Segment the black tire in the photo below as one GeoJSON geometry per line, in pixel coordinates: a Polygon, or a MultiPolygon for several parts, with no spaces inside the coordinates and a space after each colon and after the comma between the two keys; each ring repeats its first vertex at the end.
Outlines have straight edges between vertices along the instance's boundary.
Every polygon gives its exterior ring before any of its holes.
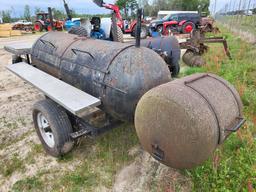
{"type": "MultiPolygon", "coordinates": [[[[142,24],[141,27],[141,39],[146,39],[149,33],[147,26],[142,24]]],[[[133,37],[136,37],[137,26],[135,24],[132,34],[133,37]]]]}
{"type": "Polygon", "coordinates": [[[87,32],[86,28],[79,26],[73,26],[68,32],[68,33],[80,36],[88,37],[88,30],[87,32]]]}
{"type": "Polygon", "coordinates": [[[39,138],[46,152],[52,156],[59,157],[67,153],[73,149],[74,143],[70,138],[70,134],[73,130],[68,116],[64,109],[51,100],[50,99],[47,99],[36,102],[33,107],[33,119],[35,128],[39,138]],[[43,123],[49,125],[44,128],[42,126],[43,123]],[[40,117],[44,117],[43,122],[40,117]],[[53,136],[46,136],[48,134],[53,136]],[[49,139],[44,139],[47,137],[49,139]]]}
{"type": "Polygon", "coordinates": [[[187,22],[183,24],[181,30],[182,33],[184,34],[191,33],[196,27],[196,25],[192,22],[187,22]],[[189,26],[193,27],[191,28],[193,29],[189,32],[185,29],[189,26]]]}
{"type": "Polygon", "coordinates": [[[173,77],[177,77],[180,71],[180,67],[179,62],[178,60],[175,64],[174,62],[172,66],[169,66],[169,70],[170,70],[172,78],[173,77]]]}
{"type": "Polygon", "coordinates": [[[117,26],[116,29],[116,31],[114,27],[111,27],[111,32],[110,36],[112,41],[119,42],[123,42],[123,33],[120,27],[117,26]]]}
{"type": "Polygon", "coordinates": [[[156,27],[156,31],[160,33],[160,35],[163,31],[163,25],[159,25],[156,27]]]}
{"type": "Polygon", "coordinates": [[[16,64],[17,63],[22,62],[22,58],[21,57],[16,55],[12,55],[12,64],[16,64]]]}

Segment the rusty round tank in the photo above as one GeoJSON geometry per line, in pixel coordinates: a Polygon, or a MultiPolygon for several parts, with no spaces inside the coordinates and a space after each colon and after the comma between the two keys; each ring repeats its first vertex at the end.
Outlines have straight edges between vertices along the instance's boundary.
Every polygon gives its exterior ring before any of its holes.
{"type": "Polygon", "coordinates": [[[182,57],[183,62],[187,65],[193,67],[200,67],[206,64],[205,63],[205,62],[202,56],[196,54],[189,50],[188,49],[182,57]]]}
{"type": "Polygon", "coordinates": [[[121,120],[133,121],[135,108],[138,101],[145,92],[156,86],[170,81],[170,74],[167,66],[160,56],[152,50],[142,47],[138,48],[133,45],[87,38],[61,32],[50,32],[40,37],[33,46],[31,54],[33,65],[42,70],[100,99],[102,102],[101,108],[108,114],[121,120]]]}
{"type": "Polygon", "coordinates": [[[232,85],[221,78],[212,74],[197,74],[161,85],[148,91],[140,100],[137,106],[135,114],[135,127],[140,141],[145,150],[149,152],[152,156],[161,162],[171,167],[180,169],[187,168],[192,168],[202,163],[210,157],[215,150],[230,134],[238,129],[244,122],[242,115],[242,104],[239,95],[232,85]]]}

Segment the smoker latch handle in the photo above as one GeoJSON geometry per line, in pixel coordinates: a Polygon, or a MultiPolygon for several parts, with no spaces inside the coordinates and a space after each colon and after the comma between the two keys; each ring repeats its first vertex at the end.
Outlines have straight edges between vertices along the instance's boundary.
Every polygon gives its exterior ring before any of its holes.
{"type": "Polygon", "coordinates": [[[242,117],[238,117],[239,121],[238,124],[237,124],[233,127],[229,129],[225,129],[225,131],[235,132],[239,130],[238,129],[247,121],[243,118],[242,117]]]}

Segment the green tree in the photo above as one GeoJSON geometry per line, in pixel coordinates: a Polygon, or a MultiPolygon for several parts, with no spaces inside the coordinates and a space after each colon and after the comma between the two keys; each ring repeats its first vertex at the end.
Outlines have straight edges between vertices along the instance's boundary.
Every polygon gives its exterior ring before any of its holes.
{"type": "Polygon", "coordinates": [[[127,14],[130,9],[133,14],[135,10],[138,6],[137,0],[117,0],[116,3],[116,5],[121,9],[119,10],[124,10],[125,19],[126,17],[127,19],[127,14]]]}
{"type": "Polygon", "coordinates": [[[67,18],[67,14],[66,16],[65,12],[62,11],[55,8],[52,9],[52,10],[54,18],[57,19],[63,19],[67,18]]]}
{"type": "Polygon", "coordinates": [[[171,8],[176,10],[191,11],[201,11],[208,12],[210,1],[208,0],[171,0],[171,8]]]}
{"type": "Polygon", "coordinates": [[[36,15],[41,12],[43,12],[40,7],[35,7],[35,12],[34,10],[35,15],[36,15]]]}
{"type": "Polygon", "coordinates": [[[0,12],[0,14],[4,23],[10,23],[12,21],[11,18],[11,11],[9,10],[4,10],[0,12]]]}
{"type": "Polygon", "coordinates": [[[177,10],[190,11],[209,12],[209,8],[210,0],[153,0],[151,5],[150,5],[148,0],[138,0],[140,5],[143,6],[145,15],[152,16],[156,16],[159,10],[177,10]]]}
{"type": "Polygon", "coordinates": [[[24,19],[28,20],[26,21],[31,21],[31,14],[29,5],[25,5],[24,10],[24,19]]]}

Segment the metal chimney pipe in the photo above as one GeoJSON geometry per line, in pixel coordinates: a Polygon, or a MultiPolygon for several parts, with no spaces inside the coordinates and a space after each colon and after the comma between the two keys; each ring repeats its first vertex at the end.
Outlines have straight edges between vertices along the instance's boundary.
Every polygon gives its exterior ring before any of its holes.
{"type": "Polygon", "coordinates": [[[142,14],[142,10],[140,7],[137,12],[137,18],[136,33],[136,45],[134,46],[139,47],[140,47],[141,33],[141,26],[142,14]]]}
{"type": "Polygon", "coordinates": [[[68,20],[72,20],[72,15],[68,5],[65,0],[63,0],[64,4],[64,6],[68,19],[68,20]]]}

